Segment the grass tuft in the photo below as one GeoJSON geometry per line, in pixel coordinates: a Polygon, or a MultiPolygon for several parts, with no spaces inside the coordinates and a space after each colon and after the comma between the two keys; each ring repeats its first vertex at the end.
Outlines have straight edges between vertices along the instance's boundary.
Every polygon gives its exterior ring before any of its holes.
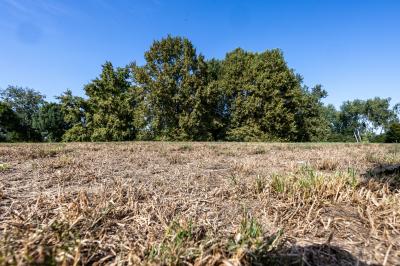
{"type": "Polygon", "coordinates": [[[0,172],[4,172],[10,169],[11,167],[11,166],[5,163],[0,163],[0,172]]]}

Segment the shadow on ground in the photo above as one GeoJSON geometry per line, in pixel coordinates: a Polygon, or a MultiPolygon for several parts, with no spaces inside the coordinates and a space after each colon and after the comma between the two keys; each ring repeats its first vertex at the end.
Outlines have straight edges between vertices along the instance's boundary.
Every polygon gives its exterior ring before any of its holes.
{"type": "Polygon", "coordinates": [[[400,164],[379,164],[374,167],[370,169],[367,170],[363,176],[366,180],[367,181],[372,179],[381,183],[387,183],[391,191],[393,191],[400,190],[400,164]]]}
{"type": "Polygon", "coordinates": [[[292,246],[279,251],[272,256],[272,260],[262,264],[265,265],[308,265],[312,266],[327,265],[357,265],[361,266],[372,265],[378,265],[376,264],[369,264],[360,260],[355,256],[348,252],[336,246],[325,244],[313,244],[315,245],[303,246],[292,246]]]}

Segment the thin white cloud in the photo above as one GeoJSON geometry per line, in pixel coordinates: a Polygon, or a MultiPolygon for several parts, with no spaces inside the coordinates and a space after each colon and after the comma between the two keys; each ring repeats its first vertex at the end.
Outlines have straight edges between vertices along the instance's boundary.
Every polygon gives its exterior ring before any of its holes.
{"type": "Polygon", "coordinates": [[[56,22],[61,18],[67,16],[71,16],[73,13],[71,9],[59,2],[47,0],[21,1],[22,0],[2,0],[0,3],[0,27],[8,30],[14,32],[16,39],[21,42],[30,44],[38,42],[44,36],[50,34],[50,35],[57,34],[59,30],[56,22]]]}
{"type": "Polygon", "coordinates": [[[27,1],[11,0],[3,0],[3,4],[4,4],[8,12],[12,13],[17,17],[29,17],[35,19],[44,18],[54,16],[66,15],[71,14],[71,10],[66,7],[66,6],[61,4],[54,1],[44,0],[27,1]]]}
{"type": "Polygon", "coordinates": [[[39,6],[50,15],[58,16],[61,15],[70,15],[72,12],[72,10],[71,10],[64,5],[60,4],[55,1],[41,0],[39,6]]]}
{"type": "Polygon", "coordinates": [[[25,13],[27,14],[31,13],[30,9],[25,6],[18,1],[16,0],[2,0],[4,1],[3,3],[9,7],[9,8],[13,10],[21,13],[25,13]]]}

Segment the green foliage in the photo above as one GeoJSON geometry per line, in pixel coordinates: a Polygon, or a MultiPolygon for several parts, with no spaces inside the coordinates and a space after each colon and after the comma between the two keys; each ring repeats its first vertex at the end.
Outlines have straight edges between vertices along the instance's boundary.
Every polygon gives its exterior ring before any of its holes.
{"type": "Polygon", "coordinates": [[[272,137],[267,134],[261,130],[257,124],[254,124],[250,125],[246,125],[236,128],[230,129],[228,133],[227,134],[227,140],[234,141],[243,141],[248,142],[265,141],[272,140],[272,137]]]}
{"type": "Polygon", "coordinates": [[[36,91],[32,89],[19,87],[15,86],[8,86],[6,90],[0,92],[0,94],[3,99],[3,101],[10,105],[12,109],[24,119],[27,121],[31,121],[32,117],[38,112],[40,107],[44,102],[45,96],[36,91]]]}
{"type": "Polygon", "coordinates": [[[389,143],[400,143],[400,123],[392,123],[389,128],[389,129],[386,134],[386,137],[385,141],[389,143]]]}
{"type": "Polygon", "coordinates": [[[0,172],[3,172],[8,170],[9,168],[10,170],[10,165],[4,163],[0,163],[0,172]]]}
{"type": "Polygon", "coordinates": [[[68,90],[58,98],[61,103],[61,109],[65,117],[65,121],[70,127],[63,137],[63,141],[112,141],[131,140],[135,138],[134,116],[135,100],[135,96],[132,92],[131,85],[129,81],[130,73],[128,68],[114,68],[110,62],[106,62],[102,67],[102,72],[99,77],[95,79],[84,88],[88,97],[87,101],[80,97],[72,96],[72,92],[68,90]]]}
{"type": "Polygon", "coordinates": [[[237,239],[239,243],[248,242],[248,239],[255,239],[263,236],[261,235],[263,234],[261,225],[252,217],[245,214],[241,222],[240,231],[241,237],[237,239]]]}
{"type": "Polygon", "coordinates": [[[58,97],[57,98],[60,102],[61,110],[67,130],[62,136],[62,140],[67,142],[76,141],[86,141],[90,140],[90,134],[86,124],[86,117],[88,114],[88,106],[85,100],[81,97],[73,96],[71,90],[68,90],[58,97]]]}
{"type": "Polygon", "coordinates": [[[48,141],[60,141],[63,135],[67,128],[67,125],[64,119],[63,113],[61,109],[61,105],[54,103],[45,103],[40,109],[39,111],[33,118],[32,126],[41,134],[43,140],[48,141]]]}
{"type": "MultiPolygon", "coordinates": [[[[328,104],[330,105],[322,106],[321,110],[321,114],[325,119],[328,123],[329,131],[326,137],[326,140],[332,142],[341,142],[345,141],[345,137],[340,132],[340,111],[336,110],[336,109],[332,104],[328,104]]],[[[351,134],[351,138],[350,141],[354,141],[354,138],[351,134]]]]}
{"type": "Polygon", "coordinates": [[[334,115],[329,113],[332,107],[325,107],[321,100],[327,96],[327,92],[323,90],[321,85],[317,85],[310,90],[306,87],[303,88],[303,94],[301,98],[301,106],[298,110],[296,117],[297,124],[296,124],[298,131],[296,141],[326,141],[329,137],[331,131],[332,119],[334,117],[329,117],[329,115],[334,115]]]}
{"type": "Polygon", "coordinates": [[[74,142],[89,141],[91,136],[91,135],[85,127],[80,124],[76,124],[71,128],[66,131],[62,137],[62,140],[66,142],[74,142]]]}
{"type": "Polygon", "coordinates": [[[147,251],[145,255],[150,259],[160,264],[173,265],[179,265],[181,261],[191,261],[201,251],[189,247],[200,245],[200,241],[202,236],[202,232],[192,224],[192,222],[188,222],[180,223],[174,220],[167,229],[164,237],[162,242],[158,244],[151,246],[147,251]]]}
{"type": "Polygon", "coordinates": [[[102,67],[102,74],[84,87],[85,91],[88,97],[86,102],[87,108],[86,124],[91,135],[91,141],[117,141],[134,139],[135,131],[133,124],[133,118],[132,116],[135,103],[130,94],[129,68],[114,68],[110,62],[106,62],[102,67]]]}
{"type": "Polygon", "coordinates": [[[380,134],[372,136],[369,140],[371,141],[369,142],[376,143],[384,143],[386,140],[386,134],[384,133],[382,134],[380,134]]]}
{"type": "Polygon", "coordinates": [[[40,108],[45,102],[44,100],[45,96],[36,91],[32,89],[19,87],[15,86],[9,86],[4,90],[0,92],[0,96],[5,103],[14,111],[17,116],[19,121],[18,130],[17,134],[14,134],[13,138],[16,137],[18,141],[21,139],[29,141],[37,141],[41,139],[40,135],[33,127],[33,120],[34,116],[38,114],[40,108]]]}
{"type": "Polygon", "coordinates": [[[85,112],[86,104],[85,100],[81,97],[75,96],[72,95],[72,91],[71,90],[67,90],[61,95],[56,98],[60,101],[60,103],[62,112],[64,117],[64,121],[71,127],[78,124],[85,124],[85,112]]]}
{"type": "Polygon", "coordinates": [[[353,168],[348,168],[347,174],[348,176],[347,184],[351,186],[353,189],[357,186],[359,182],[357,178],[357,170],[353,168]]]}
{"type": "Polygon", "coordinates": [[[84,87],[87,98],[74,96],[70,89],[58,97],[59,103],[48,103],[44,101],[44,96],[35,90],[12,86],[0,92],[0,141],[108,141],[139,140],[207,140],[254,141],[355,141],[355,136],[359,133],[363,141],[398,142],[396,125],[399,121],[400,104],[390,107],[390,98],[376,98],[364,100],[345,101],[338,111],[333,105],[324,105],[322,99],[328,95],[320,84],[310,88],[303,84],[303,78],[287,65],[282,51],[278,49],[269,50],[259,53],[249,52],[239,48],[227,53],[223,60],[214,59],[206,60],[186,38],[168,36],[153,43],[145,55],[146,64],[139,66],[133,63],[128,66],[115,68],[111,62],[104,62],[100,75],[84,87]]]}
{"type": "Polygon", "coordinates": [[[324,115],[328,120],[331,128],[329,137],[328,138],[329,141],[355,141],[354,133],[358,131],[362,137],[363,140],[375,142],[381,142],[384,138],[384,133],[388,128],[390,124],[398,120],[396,109],[398,107],[390,108],[390,98],[384,98],[374,97],[376,98],[365,100],[356,100],[344,102],[338,111],[332,106],[324,107],[324,115]]]}
{"type": "Polygon", "coordinates": [[[222,64],[222,73],[218,82],[218,86],[225,96],[221,98],[224,100],[222,116],[226,122],[227,134],[227,138],[231,140],[268,140],[273,139],[288,140],[292,140],[296,139],[297,130],[295,117],[297,112],[301,105],[301,89],[300,82],[293,71],[288,68],[281,51],[277,50],[266,51],[262,53],[253,53],[247,52],[241,49],[237,49],[232,52],[227,54],[225,59],[222,64]]]}
{"type": "Polygon", "coordinates": [[[196,51],[189,39],[169,36],[166,38],[155,42],[145,54],[146,63],[143,67],[131,66],[140,101],[136,114],[139,118],[135,122],[140,131],[139,138],[149,138],[163,140],[207,140],[212,138],[210,131],[211,122],[208,108],[213,99],[211,91],[206,89],[207,77],[207,66],[202,55],[197,55],[196,51]]]}
{"type": "Polygon", "coordinates": [[[277,192],[280,193],[284,193],[286,189],[287,184],[286,186],[287,181],[285,176],[276,175],[272,175],[271,187],[277,192]]]}
{"type": "Polygon", "coordinates": [[[2,102],[0,102],[0,141],[15,141],[20,139],[18,135],[18,131],[19,125],[20,123],[19,118],[16,113],[12,110],[10,105],[6,103],[2,102]]]}
{"type": "Polygon", "coordinates": [[[367,119],[365,115],[365,102],[361,100],[355,100],[353,101],[347,101],[343,103],[339,117],[340,117],[340,130],[342,134],[352,135],[355,130],[358,130],[363,133],[367,130],[367,119]]]}
{"type": "Polygon", "coordinates": [[[397,119],[395,109],[390,109],[390,98],[382,98],[376,97],[372,99],[368,99],[365,103],[365,108],[364,112],[371,124],[372,129],[379,129],[377,128],[387,129],[392,122],[397,119]]]}
{"type": "Polygon", "coordinates": [[[267,186],[267,182],[265,178],[258,176],[257,175],[255,182],[255,192],[258,194],[262,192],[263,192],[263,191],[266,187],[267,186]]]}

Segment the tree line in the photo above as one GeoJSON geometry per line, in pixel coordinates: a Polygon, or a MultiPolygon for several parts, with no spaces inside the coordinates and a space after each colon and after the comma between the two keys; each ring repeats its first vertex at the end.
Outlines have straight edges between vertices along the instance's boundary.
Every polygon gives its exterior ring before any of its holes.
{"type": "Polygon", "coordinates": [[[320,84],[310,88],[304,85],[302,77],[287,65],[281,50],[277,49],[269,50],[259,53],[250,52],[239,48],[227,53],[223,60],[212,59],[206,60],[187,38],[169,36],[153,43],[149,50],[145,52],[145,64],[139,66],[135,62],[123,67],[114,67],[110,61],[103,64],[101,74],[84,87],[86,98],[74,96],[69,89],[57,98],[57,102],[47,102],[44,95],[32,89],[12,86],[0,91],[0,141],[115,141],[138,140],[249,141],[349,141],[400,142],[399,104],[391,107],[390,98],[376,98],[365,100],[345,101],[338,110],[332,105],[323,104],[322,99],[328,95],[320,84]]]}

